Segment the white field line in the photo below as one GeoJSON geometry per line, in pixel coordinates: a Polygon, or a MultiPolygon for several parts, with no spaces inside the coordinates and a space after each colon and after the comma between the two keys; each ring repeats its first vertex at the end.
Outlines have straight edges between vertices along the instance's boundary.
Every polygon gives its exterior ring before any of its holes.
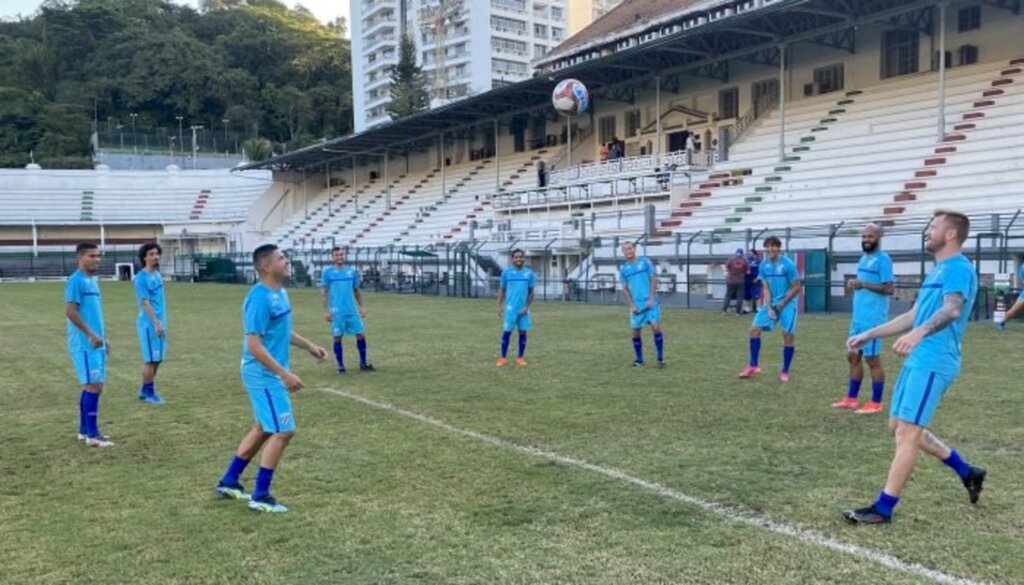
{"type": "Polygon", "coordinates": [[[925,578],[937,583],[961,585],[982,585],[983,582],[947,574],[916,563],[905,561],[883,552],[840,541],[816,531],[767,519],[746,511],[684,493],[654,482],[630,475],[620,470],[591,463],[583,460],[457,427],[435,418],[344,391],[330,388],[322,388],[324,392],[340,396],[376,409],[405,417],[459,435],[477,440],[503,449],[510,450],[575,467],[640,487],[663,497],[670,498],[722,516],[732,521],[794,538],[802,543],[831,550],[895,570],[925,578]]]}

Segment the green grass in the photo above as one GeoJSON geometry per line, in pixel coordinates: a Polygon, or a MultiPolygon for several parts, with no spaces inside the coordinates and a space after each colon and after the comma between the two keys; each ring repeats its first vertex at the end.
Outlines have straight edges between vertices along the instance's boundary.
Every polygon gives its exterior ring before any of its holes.
{"type": "MultiPolygon", "coordinates": [[[[972,508],[954,474],[933,459],[922,459],[890,527],[850,527],[841,522],[840,508],[868,503],[882,485],[892,450],[884,419],[830,411],[847,377],[842,345],[848,325],[844,318],[802,317],[792,383],[783,388],[771,374],[744,383],[734,376],[745,363],[747,319],[702,312],[664,311],[669,368],[633,370],[625,311],[620,307],[542,304],[536,308],[526,368],[494,369],[499,324],[492,301],[368,295],[368,336],[377,374],[339,376],[296,351],[292,364],[308,387],[294,398],[299,430],[275,477],[275,494],[293,510],[282,517],[253,516],[240,503],[213,499],[212,488],[252,418],[238,375],[242,287],[168,284],[171,350],[157,383],[169,404],[159,409],[137,401],[139,358],[129,284],[103,283],[105,310],[113,346],[100,425],[118,444],[110,450],[88,449],[75,441],[78,391],[65,350],[60,284],[0,285],[0,417],[0,550],[2,583],[395,583],[522,584],[923,583],[927,580],[756,528],[585,470],[490,445],[322,391],[336,388],[443,420],[454,426],[587,460],[755,515],[799,526],[951,574],[994,583],[1024,583],[1024,428],[1021,424],[1022,332],[972,324],[965,341],[965,369],[938,412],[934,429],[991,474],[981,504],[972,508]]],[[[325,344],[329,341],[313,290],[294,290],[295,329],[325,344]]],[[[761,358],[769,373],[778,364],[780,339],[769,335],[761,358]]],[[[885,355],[890,379],[895,380],[896,359],[885,355]]]]}

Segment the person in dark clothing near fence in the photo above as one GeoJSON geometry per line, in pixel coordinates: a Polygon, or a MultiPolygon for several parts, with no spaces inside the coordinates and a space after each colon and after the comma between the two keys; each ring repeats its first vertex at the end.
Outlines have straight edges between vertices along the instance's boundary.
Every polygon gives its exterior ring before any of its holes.
{"type": "Polygon", "coordinates": [[[744,249],[738,248],[733,256],[729,259],[725,265],[725,272],[727,289],[722,309],[723,315],[727,314],[731,302],[734,298],[736,302],[736,315],[742,315],[745,287],[745,279],[749,270],[749,266],[747,261],[744,257],[744,249]]]}

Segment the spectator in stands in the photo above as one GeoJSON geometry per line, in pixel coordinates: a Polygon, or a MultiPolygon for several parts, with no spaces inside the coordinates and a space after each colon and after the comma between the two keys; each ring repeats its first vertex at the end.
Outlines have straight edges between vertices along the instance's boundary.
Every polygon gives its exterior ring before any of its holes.
{"type": "Polygon", "coordinates": [[[609,159],[609,155],[610,151],[609,144],[605,143],[606,144],[602,144],[600,151],[600,161],[606,161],[609,159]]]}
{"type": "Polygon", "coordinates": [[[760,282],[758,279],[761,254],[755,248],[751,248],[746,258],[748,266],[748,271],[745,278],[745,285],[744,298],[746,305],[743,312],[748,314],[753,310],[757,310],[760,299],[760,282]]]}
{"type": "Polygon", "coordinates": [[[693,160],[693,154],[697,149],[693,133],[687,132],[685,144],[686,158],[688,164],[692,164],[693,160]]]}
{"type": "Polygon", "coordinates": [[[547,185],[547,172],[546,165],[544,161],[539,161],[537,164],[537,172],[538,188],[545,188],[547,185]]]}
{"type": "Polygon", "coordinates": [[[742,315],[745,278],[749,270],[749,266],[744,256],[744,250],[741,248],[737,248],[734,255],[725,263],[725,274],[727,289],[722,310],[723,315],[727,314],[731,302],[734,298],[736,302],[736,315],[742,315]]]}

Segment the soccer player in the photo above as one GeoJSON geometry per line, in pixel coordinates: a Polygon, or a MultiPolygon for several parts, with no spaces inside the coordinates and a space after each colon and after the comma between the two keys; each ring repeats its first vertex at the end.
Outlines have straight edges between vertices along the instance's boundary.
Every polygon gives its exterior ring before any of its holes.
{"type": "Polygon", "coordinates": [[[155,378],[160,365],[166,356],[167,343],[166,332],[167,323],[163,281],[160,271],[160,263],[162,248],[155,242],[149,242],[142,245],[139,250],[139,257],[144,267],[136,274],[133,284],[139,308],[136,325],[142,356],[142,385],[139,392],[139,399],[153,405],[161,405],[166,402],[157,392],[155,386],[155,378]]]}
{"type": "Polygon", "coordinates": [[[776,322],[780,324],[784,340],[783,364],[779,374],[780,381],[789,382],[789,371],[795,352],[795,336],[798,312],[795,300],[801,289],[802,279],[793,261],[781,255],[781,242],[777,236],[770,236],[764,240],[763,247],[767,257],[760,263],[758,280],[762,282],[761,293],[761,304],[756,313],[749,333],[750,363],[739,375],[740,378],[749,378],[761,372],[759,365],[759,357],[762,331],[772,331],[776,322]]]}
{"type": "Polygon", "coordinates": [[[221,497],[248,500],[249,509],[260,512],[287,513],[287,508],[272,497],[270,490],[274,472],[285,449],[294,435],[296,426],[289,394],[304,388],[301,379],[289,369],[289,346],[293,345],[306,350],[320,362],[328,357],[327,351],[292,331],[291,305],[284,284],[289,275],[289,261],[275,244],[259,246],[254,252],[252,261],[260,278],[246,296],[242,307],[244,335],[241,368],[241,376],[254,411],[256,422],[242,440],[226,472],[214,490],[221,497]],[[240,482],[241,473],[262,446],[263,450],[254,490],[250,497],[240,482]]]}
{"type": "Polygon", "coordinates": [[[907,357],[895,386],[890,412],[890,427],[895,437],[895,452],[884,488],[873,505],[862,508],[845,510],[842,515],[850,522],[872,524],[890,522],[894,509],[922,451],[939,459],[954,471],[967,490],[971,504],[978,502],[986,474],[985,470],[971,465],[927,428],[943,396],[959,373],[961,359],[961,342],[976,296],[978,281],[973,265],[960,251],[970,231],[969,219],[959,212],[939,210],[935,214],[926,236],[926,248],[934,255],[936,263],[921,286],[917,300],[910,311],[884,324],[853,336],[848,341],[849,350],[855,351],[876,339],[903,334],[892,344],[895,354],[907,357]]]}
{"type": "Polygon", "coordinates": [[[1019,274],[1021,282],[1021,291],[1018,298],[1014,304],[1005,314],[1002,321],[997,324],[997,327],[1001,330],[1006,329],[1006,324],[1010,321],[1019,313],[1024,311],[1024,264],[1022,264],[1019,274]]]}
{"type": "Polygon", "coordinates": [[[518,356],[515,363],[520,366],[528,365],[524,358],[527,344],[527,333],[532,327],[530,308],[534,299],[534,291],[536,284],[536,279],[532,270],[525,266],[525,257],[522,249],[514,249],[511,254],[512,265],[502,271],[498,297],[498,317],[503,320],[503,332],[501,340],[500,356],[496,363],[496,367],[504,367],[507,363],[507,354],[513,329],[518,329],[518,356]]]}
{"type": "Polygon", "coordinates": [[[346,372],[343,356],[342,338],[346,335],[354,335],[360,358],[360,371],[367,372],[375,371],[373,366],[367,362],[367,342],[364,334],[365,328],[362,318],[366,315],[360,291],[361,278],[358,269],[345,265],[346,256],[343,248],[335,247],[331,251],[333,266],[325,268],[322,273],[321,292],[325,320],[332,324],[333,350],[337,363],[339,375],[346,372]]]}
{"type": "Polygon", "coordinates": [[[630,309],[630,321],[635,358],[633,367],[642,367],[644,362],[641,333],[644,325],[649,325],[652,331],[657,354],[657,364],[659,368],[664,367],[663,336],[660,324],[660,307],[657,295],[657,277],[653,264],[645,257],[637,257],[634,243],[628,240],[621,247],[626,263],[621,266],[619,275],[625,300],[630,309]]]}
{"type": "MultiPolygon", "coordinates": [[[[874,223],[866,225],[861,236],[862,256],[858,264],[857,278],[848,282],[848,288],[854,291],[853,313],[848,337],[852,337],[888,321],[889,298],[895,290],[892,259],[881,250],[882,228],[874,223]]],[[[833,408],[850,409],[859,414],[870,414],[883,412],[881,403],[884,387],[884,370],[880,362],[881,341],[877,339],[857,350],[848,351],[847,358],[850,365],[849,385],[846,397],[832,404],[833,408]],[[858,395],[864,375],[863,361],[868,363],[871,372],[872,396],[871,401],[858,409],[858,395]]]]}
{"type": "Polygon", "coordinates": [[[114,446],[110,438],[101,434],[98,427],[98,415],[99,401],[104,385],[106,370],[106,358],[112,348],[105,335],[102,300],[96,276],[101,260],[101,253],[97,245],[90,243],[79,243],[76,248],[78,269],[68,279],[65,289],[65,308],[68,351],[82,389],[80,399],[78,440],[85,440],[86,445],[103,448],[114,446]]]}

